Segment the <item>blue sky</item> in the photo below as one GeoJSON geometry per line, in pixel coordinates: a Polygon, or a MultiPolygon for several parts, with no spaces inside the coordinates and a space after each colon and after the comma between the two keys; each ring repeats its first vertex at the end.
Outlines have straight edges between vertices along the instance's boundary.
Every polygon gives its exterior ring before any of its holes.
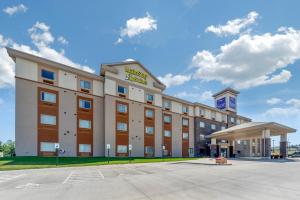
{"type": "MultiPolygon", "coordinates": [[[[14,139],[14,104],[15,100],[13,79],[14,73],[14,65],[5,52],[4,46],[8,46],[29,52],[71,65],[75,67],[99,73],[100,64],[131,59],[139,60],[155,75],[159,77],[168,87],[166,93],[177,96],[192,102],[196,101],[214,105],[210,95],[228,86],[236,88],[241,92],[238,99],[238,113],[251,118],[255,121],[275,121],[283,123],[300,130],[300,78],[299,60],[300,56],[300,1],[274,1],[270,2],[258,0],[240,1],[236,0],[220,1],[207,0],[149,1],[130,0],[126,1],[73,1],[71,5],[69,1],[16,1],[0,0],[0,140],[14,139]]],[[[289,136],[289,140],[293,143],[300,144],[300,136],[299,131],[289,136]]]]}

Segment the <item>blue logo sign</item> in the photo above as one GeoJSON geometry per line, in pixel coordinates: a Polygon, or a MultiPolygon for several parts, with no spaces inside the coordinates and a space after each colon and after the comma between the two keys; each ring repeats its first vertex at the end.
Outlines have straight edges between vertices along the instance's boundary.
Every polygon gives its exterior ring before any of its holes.
{"type": "Polygon", "coordinates": [[[234,97],[230,97],[229,100],[229,104],[230,108],[235,109],[236,109],[236,99],[234,97]]]}
{"type": "Polygon", "coordinates": [[[221,110],[226,108],[226,98],[224,97],[222,98],[217,100],[216,104],[218,105],[216,105],[218,109],[222,109],[221,110]]]}

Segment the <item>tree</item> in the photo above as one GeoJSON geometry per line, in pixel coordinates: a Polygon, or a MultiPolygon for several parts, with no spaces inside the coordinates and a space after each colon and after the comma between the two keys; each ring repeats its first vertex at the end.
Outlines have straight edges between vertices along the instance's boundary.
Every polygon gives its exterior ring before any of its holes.
{"type": "Polygon", "coordinates": [[[0,147],[0,152],[1,150],[4,154],[4,156],[13,156],[15,153],[15,142],[11,140],[8,140],[6,143],[2,144],[1,145],[2,141],[0,144],[1,144],[0,147]]]}

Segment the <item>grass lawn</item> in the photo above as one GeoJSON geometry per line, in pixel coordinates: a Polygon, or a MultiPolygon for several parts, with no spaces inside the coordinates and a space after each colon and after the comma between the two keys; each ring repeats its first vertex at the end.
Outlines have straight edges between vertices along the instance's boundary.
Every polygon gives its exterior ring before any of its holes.
{"type": "Polygon", "coordinates": [[[107,162],[107,158],[103,157],[60,157],[58,166],[56,166],[56,157],[5,157],[0,159],[0,171],[9,170],[31,169],[44,168],[63,167],[86,166],[106,165],[109,164],[124,164],[133,163],[139,163],[162,162],[167,162],[187,160],[195,159],[197,158],[138,158],[110,158],[110,163],[107,162]]]}

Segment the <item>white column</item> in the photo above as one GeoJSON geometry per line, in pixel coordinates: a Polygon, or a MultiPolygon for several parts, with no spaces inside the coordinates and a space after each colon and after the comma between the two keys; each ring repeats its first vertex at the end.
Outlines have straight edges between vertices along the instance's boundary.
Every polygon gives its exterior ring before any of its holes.
{"type": "Polygon", "coordinates": [[[249,145],[250,145],[249,149],[250,153],[249,151],[249,156],[252,157],[252,138],[250,138],[249,141],[249,145]]]}

